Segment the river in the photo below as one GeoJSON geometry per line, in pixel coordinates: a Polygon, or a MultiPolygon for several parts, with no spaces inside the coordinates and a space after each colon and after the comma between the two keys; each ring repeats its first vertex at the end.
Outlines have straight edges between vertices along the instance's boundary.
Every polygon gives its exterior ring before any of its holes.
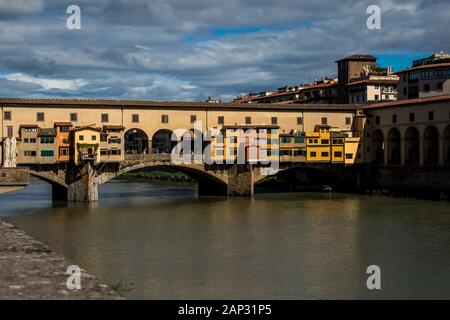
{"type": "Polygon", "coordinates": [[[94,205],[51,203],[51,186],[33,178],[31,186],[23,190],[0,195],[0,217],[12,222],[108,284],[127,283],[134,289],[128,293],[128,298],[151,299],[369,299],[450,298],[450,203],[442,202],[344,194],[299,193],[281,194],[257,194],[254,199],[240,198],[198,197],[195,187],[142,181],[116,180],[101,187],[100,201],[94,205]],[[366,286],[366,268],[371,265],[378,265],[381,269],[382,290],[369,291],[366,286]]]}

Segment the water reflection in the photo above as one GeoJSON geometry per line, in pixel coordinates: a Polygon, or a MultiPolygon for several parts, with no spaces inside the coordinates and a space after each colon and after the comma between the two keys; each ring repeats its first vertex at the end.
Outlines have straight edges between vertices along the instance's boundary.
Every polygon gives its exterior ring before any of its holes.
{"type": "Polygon", "coordinates": [[[136,286],[130,297],[160,299],[244,298],[259,299],[270,298],[305,299],[400,298],[450,298],[450,217],[448,203],[334,194],[259,194],[255,199],[199,198],[194,187],[135,182],[115,181],[104,186],[101,191],[101,202],[90,206],[79,204],[64,205],[51,203],[49,186],[37,182],[26,190],[0,196],[1,214],[111,285],[121,280],[134,282],[136,286]],[[369,292],[365,287],[366,267],[377,263],[382,269],[382,292],[369,292]]]}

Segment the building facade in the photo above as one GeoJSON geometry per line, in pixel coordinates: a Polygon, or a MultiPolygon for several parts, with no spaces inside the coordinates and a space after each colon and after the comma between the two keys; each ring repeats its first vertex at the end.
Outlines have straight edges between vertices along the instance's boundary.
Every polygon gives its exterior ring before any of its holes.
{"type": "Polygon", "coordinates": [[[405,100],[389,103],[377,104],[365,107],[365,111],[367,115],[366,136],[366,155],[373,162],[382,165],[400,166],[404,165],[413,166],[450,166],[450,95],[425,98],[405,100]]]}
{"type": "Polygon", "coordinates": [[[354,79],[348,84],[349,100],[352,103],[375,103],[395,101],[397,100],[397,88],[399,80],[398,76],[394,75],[370,75],[354,79]]]}
{"type": "Polygon", "coordinates": [[[350,103],[349,98],[349,89],[347,85],[351,82],[352,79],[358,78],[363,75],[364,71],[367,67],[372,67],[376,66],[377,59],[373,56],[369,55],[358,54],[352,55],[337,61],[336,62],[338,66],[338,103],[346,104],[350,103]]]}
{"type": "Polygon", "coordinates": [[[400,78],[398,93],[399,100],[423,98],[450,94],[450,54],[435,54],[425,59],[418,60],[414,61],[411,68],[397,72],[400,78]]]}
{"type": "MultiPolygon", "coordinates": [[[[2,115],[0,140],[2,141],[7,137],[25,137],[25,130],[35,130],[29,133],[37,142],[28,146],[27,151],[36,151],[36,161],[52,162],[67,161],[66,153],[59,153],[60,148],[66,148],[67,130],[78,132],[82,128],[90,126],[98,130],[99,138],[91,143],[99,145],[100,161],[119,161],[133,154],[149,154],[170,151],[173,146],[171,139],[172,134],[175,130],[183,128],[188,130],[199,124],[197,130],[204,132],[208,128],[223,128],[229,126],[278,126],[278,134],[288,134],[294,136],[303,132],[314,131],[315,125],[324,123],[341,130],[352,131],[358,106],[352,105],[291,105],[287,106],[281,105],[252,104],[246,105],[239,104],[181,103],[138,102],[122,101],[95,101],[0,99],[0,106],[2,115]],[[39,132],[44,129],[52,143],[40,144],[39,132]],[[40,152],[44,146],[46,151],[53,151],[53,156],[48,152],[43,158],[40,152]],[[104,125],[102,129],[97,125],[106,121],[112,125],[104,125]],[[32,123],[31,128],[20,127],[32,123]]],[[[83,143],[77,136],[73,143],[69,138],[71,159],[79,159],[79,155],[74,155],[77,143],[83,143]]],[[[34,158],[34,152],[27,152],[27,156],[34,158]]],[[[293,149],[293,154],[299,151],[293,149]]]]}

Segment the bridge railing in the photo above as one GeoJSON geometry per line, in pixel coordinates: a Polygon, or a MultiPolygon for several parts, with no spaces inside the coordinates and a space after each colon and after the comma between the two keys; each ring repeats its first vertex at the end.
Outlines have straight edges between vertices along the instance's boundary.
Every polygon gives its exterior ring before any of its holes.
{"type": "Polygon", "coordinates": [[[171,158],[171,154],[165,153],[162,153],[158,154],[126,154],[125,157],[125,161],[169,161],[171,158]]]}

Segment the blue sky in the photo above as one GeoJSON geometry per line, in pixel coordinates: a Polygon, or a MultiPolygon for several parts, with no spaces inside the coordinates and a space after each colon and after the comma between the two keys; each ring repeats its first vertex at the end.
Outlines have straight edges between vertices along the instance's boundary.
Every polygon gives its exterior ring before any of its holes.
{"type": "Polygon", "coordinates": [[[276,89],[281,86],[299,84],[337,74],[335,61],[348,55],[358,53],[375,55],[382,66],[392,65],[396,71],[409,66],[413,60],[443,50],[448,50],[450,21],[448,0],[376,0],[382,10],[382,29],[370,30],[366,27],[367,7],[375,2],[371,0],[341,0],[338,5],[333,0],[281,0],[276,2],[267,0],[229,0],[225,2],[214,0],[78,0],[82,15],[82,30],[67,30],[66,23],[68,2],[57,0],[0,0],[0,97],[66,97],[118,99],[203,101],[209,96],[228,101],[243,93],[276,89]]]}
{"type": "Polygon", "coordinates": [[[378,63],[382,66],[392,66],[395,71],[406,69],[412,65],[412,61],[430,56],[433,52],[429,52],[424,54],[419,55],[397,54],[374,54],[378,59],[378,63]]]}

